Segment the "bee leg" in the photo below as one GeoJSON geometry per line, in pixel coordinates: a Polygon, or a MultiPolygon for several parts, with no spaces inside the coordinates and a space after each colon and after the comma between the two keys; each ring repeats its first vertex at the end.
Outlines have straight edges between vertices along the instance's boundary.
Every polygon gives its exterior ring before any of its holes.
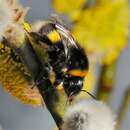
{"type": "Polygon", "coordinates": [[[34,89],[37,85],[39,83],[33,82],[31,86],[31,89],[34,89]]]}
{"type": "Polygon", "coordinates": [[[63,87],[63,79],[59,78],[61,79],[56,79],[53,86],[54,86],[55,89],[62,89],[63,87]]]}
{"type": "Polygon", "coordinates": [[[74,98],[74,93],[72,92],[68,98],[69,103],[71,104],[74,98]]]}
{"type": "Polygon", "coordinates": [[[74,94],[75,96],[74,92],[73,93],[72,91],[68,97],[67,101],[66,102],[66,106],[69,102],[69,106],[71,104],[74,98],[74,94]]]}
{"type": "Polygon", "coordinates": [[[34,32],[30,32],[30,36],[36,41],[36,43],[42,42],[42,43],[47,45],[50,46],[52,45],[52,43],[46,35],[42,35],[38,33],[34,32]]]}
{"type": "Polygon", "coordinates": [[[31,89],[34,89],[35,85],[35,84],[31,86],[31,89]]]}
{"type": "Polygon", "coordinates": [[[53,86],[54,86],[48,78],[44,78],[43,76],[43,78],[39,80],[35,80],[34,85],[31,87],[39,86],[39,84],[43,84],[41,83],[45,84],[43,83],[47,81],[47,85],[46,84],[47,89],[43,90],[42,91],[43,94],[49,92],[50,91],[50,87],[47,86],[52,86],[51,87],[51,90],[56,90],[55,86],[54,88],[53,86]]]}

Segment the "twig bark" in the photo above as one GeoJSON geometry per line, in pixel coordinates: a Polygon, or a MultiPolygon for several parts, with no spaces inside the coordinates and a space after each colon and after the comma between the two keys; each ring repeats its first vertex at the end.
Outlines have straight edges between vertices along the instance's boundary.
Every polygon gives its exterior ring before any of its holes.
{"type": "Polygon", "coordinates": [[[115,80],[116,66],[116,61],[111,64],[109,65],[103,65],[101,66],[101,70],[98,83],[97,97],[99,100],[103,100],[104,102],[108,102],[109,100],[109,98],[113,88],[114,78],[115,80]]]}
{"type": "Polygon", "coordinates": [[[126,91],[124,95],[123,100],[120,107],[119,112],[117,119],[119,119],[117,121],[116,130],[120,130],[118,129],[121,128],[122,123],[125,116],[128,110],[128,108],[130,104],[130,85],[127,90],[126,88],[126,91]]]}

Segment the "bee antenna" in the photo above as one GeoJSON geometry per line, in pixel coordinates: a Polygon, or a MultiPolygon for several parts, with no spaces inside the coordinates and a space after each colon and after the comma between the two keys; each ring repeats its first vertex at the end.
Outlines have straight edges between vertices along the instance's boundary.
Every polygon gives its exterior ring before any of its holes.
{"type": "Polygon", "coordinates": [[[97,98],[89,92],[85,90],[80,90],[83,92],[85,92],[89,95],[94,99],[96,100],[97,98]]]}

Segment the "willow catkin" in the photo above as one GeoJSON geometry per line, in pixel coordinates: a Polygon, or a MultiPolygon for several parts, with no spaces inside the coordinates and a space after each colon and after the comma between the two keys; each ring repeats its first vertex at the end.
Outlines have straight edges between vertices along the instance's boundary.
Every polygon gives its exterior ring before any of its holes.
{"type": "Polygon", "coordinates": [[[67,112],[66,112],[64,117],[63,122],[62,130],[114,130],[115,122],[115,117],[110,108],[106,105],[103,102],[92,99],[81,99],[76,103],[68,108],[67,112]]]}

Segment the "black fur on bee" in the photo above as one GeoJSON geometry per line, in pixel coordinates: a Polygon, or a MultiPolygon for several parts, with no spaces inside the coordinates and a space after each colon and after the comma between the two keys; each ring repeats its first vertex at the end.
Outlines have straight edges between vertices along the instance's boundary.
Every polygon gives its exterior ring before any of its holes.
{"type": "Polygon", "coordinates": [[[54,70],[56,76],[55,79],[56,79],[53,85],[53,86],[57,87],[58,85],[62,84],[63,87],[65,91],[68,96],[72,94],[76,94],[80,92],[82,90],[83,84],[84,79],[87,74],[88,68],[88,59],[84,51],[73,38],[71,34],[65,27],[58,23],[48,22],[50,23],[48,23],[40,28],[38,32],[31,32],[30,35],[37,41],[35,42],[41,46],[41,47],[45,45],[47,46],[47,52],[49,56],[49,63],[53,69],[53,72],[54,70]]]}

